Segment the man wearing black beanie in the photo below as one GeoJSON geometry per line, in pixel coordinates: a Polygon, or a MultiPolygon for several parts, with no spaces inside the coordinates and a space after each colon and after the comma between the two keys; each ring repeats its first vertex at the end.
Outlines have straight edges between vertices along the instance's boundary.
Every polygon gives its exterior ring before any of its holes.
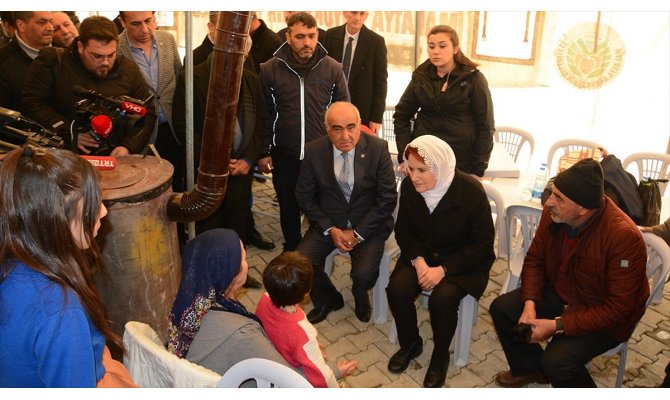
{"type": "Polygon", "coordinates": [[[495,299],[491,305],[490,312],[510,368],[496,375],[495,382],[502,387],[520,387],[530,383],[550,383],[555,387],[597,387],[585,366],[593,358],[629,339],[638,322],[644,313],[649,292],[646,271],[646,245],[636,224],[607,197],[603,195],[603,172],[599,162],[586,158],[555,177],[552,193],[545,203],[539,226],[526,256],[521,274],[521,287],[495,299]],[[523,341],[516,332],[525,324],[531,328],[530,341],[523,341]],[[538,344],[551,338],[544,349],[538,344]]]}

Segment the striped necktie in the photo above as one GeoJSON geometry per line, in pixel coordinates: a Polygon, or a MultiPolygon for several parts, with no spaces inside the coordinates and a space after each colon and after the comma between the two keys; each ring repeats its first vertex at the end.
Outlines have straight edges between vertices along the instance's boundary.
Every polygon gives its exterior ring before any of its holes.
{"type": "Polygon", "coordinates": [[[348,157],[348,153],[342,153],[343,161],[342,167],[338,176],[337,181],[348,203],[350,199],[351,193],[351,188],[349,184],[350,169],[350,165],[348,157]]]}
{"type": "Polygon", "coordinates": [[[352,47],[353,37],[349,37],[349,40],[346,46],[344,54],[343,63],[343,71],[345,76],[347,80],[349,79],[349,75],[351,63],[352,53],[352,47]]]}

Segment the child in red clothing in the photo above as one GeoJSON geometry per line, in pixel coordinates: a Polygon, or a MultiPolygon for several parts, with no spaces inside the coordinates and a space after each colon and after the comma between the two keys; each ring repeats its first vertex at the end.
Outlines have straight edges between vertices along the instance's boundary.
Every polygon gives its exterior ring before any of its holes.
{"type": "Polygon", "coordinates": [[[317,339],[317,331],[307,319],[304,312],[299,306],[312,287],[312,267],[310,262],[303,254],[294,251],[282,253],[270,262],[263,273],[263,283],[267,291],[261,298],[257,306],[256,315],[261,321],[270,340],[278,351],[291,366],[303,368],[306,379],[315,387],[339,387],[337,379],[349,374],[357,367],[357,361],[340,360],[335,368],[327,365],[317,339]]]}

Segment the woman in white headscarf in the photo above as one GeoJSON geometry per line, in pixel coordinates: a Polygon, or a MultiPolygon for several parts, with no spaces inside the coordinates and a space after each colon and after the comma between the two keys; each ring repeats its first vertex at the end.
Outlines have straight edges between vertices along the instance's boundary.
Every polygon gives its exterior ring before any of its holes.
{"type": "Polygon", "coordinates": [[[422,354],[423,344],[417,325],[417,316],[414,301],[421,291],[433,291],[428,302],[433,335],[434,348],[424,382],[424,387],[442,387],[445,381],[449,359],[449,347],[457,325],[459,303],[468,293],[477,299],[482,295],[488,282],[489,272],[495,258],[493,249],[494,231],[489,202],[481,183],[470,175],[455,168],[456,160],[453,151],[446,142],[432,135],[424,135],[413,140],[403,152],[408,176],[401,184],[400,201],[395,229],[395,236],[401,252],[387,288],[388,301],[397,327],[400,350],[391,357],[388,366],[389,372],[402,373],[408,366],[410,361],[422,354]]]}

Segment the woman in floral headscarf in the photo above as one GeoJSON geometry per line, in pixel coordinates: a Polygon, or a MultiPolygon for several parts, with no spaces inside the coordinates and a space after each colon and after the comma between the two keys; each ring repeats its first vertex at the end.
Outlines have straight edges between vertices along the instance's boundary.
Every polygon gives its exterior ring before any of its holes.
{"type": "Polygon", "coordinates": [[[178,356],[222,374],[239,361],[250,358],[265,358],[287,365],[284,359],[275,349],[268,339],[256,316],[235,299],[235,293],[245,282],[248,269],[245,250],[236,232],[228,229],[213,229],[200,234],[186,244],[182,258],[182,277],[178,293],[170,315],[168,350],[178,356]]]}
{"type": "Polygon", "coordinates": [[[432,135],[425,135],[417,138],[407,145],[404,155],[408,177],[401,184],[399,209],[395,229],[395,236],[401,252],[387,288],[388,301],[397,326],[400,350],[391,357],[388,366],[390,372],[401,373],[408,367],[410,360],[422,354],[423,344],[417,325],[417,316],[414,301],[421,291],[432,291],[429,301],[429,307],[434,346],[429,367],[423,383],[424,387],[442,387],[445,381],[449,359],[449,346],[457,326],[459,302],[468,294],[478,298],[482,295],[487,284],[490,269],[495,258],[493,250],[494,234],[490,205],[481,183],[470,175],[457,169],[454,153],[446,142],[432,135]]]}

